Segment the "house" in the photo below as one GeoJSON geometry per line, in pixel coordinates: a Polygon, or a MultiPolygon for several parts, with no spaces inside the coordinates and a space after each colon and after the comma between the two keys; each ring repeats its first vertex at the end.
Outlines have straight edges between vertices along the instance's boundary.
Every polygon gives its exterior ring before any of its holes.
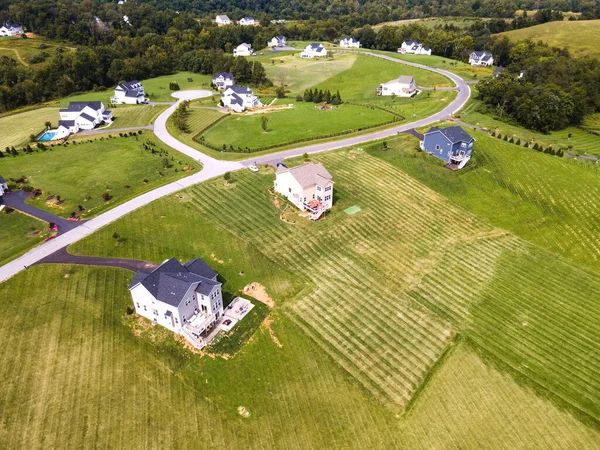
{"type": "Polygon", "coordinates": [[[113,97],[111,97],[111,103],[116,104],[136,104],[145,102],[145,94],[143,85],[137,80],[133,80],[119,85],[115,88],[113,97]]]}
{"type": "Polygon", "coordinates": [[[233,85],[234,83],[234,78],[232,74],[227,72],[218,72],[212,77],[212,82],[219,90],[223,90],[233,85]]]}
{"type": "Polygon", "coordinates": [[[105,121],[112,121],[112,115],[110,111],[105,109],[103,103],[99,101],[92,101],[88,102],[70,102],[68,108],[59,110],[60,118],[59,125],[72,130],[71,132],[76,132],[80,130],[90,130],[105,121]]]}
{"type": "Polygon", "coordinates": [[[339,46],[343,48],[360,48],[360,42],[351,37],[345,37],[340,40],[340,42],[339,46]]]}
{"type": "Polygon", "coordinates": [[[469,60],[469,64],[476,66],[486,67],[487,66],[492,66],[494,61],[493,57],[491,53],[487,51],[473,51],[470,55],[469,60]]]}
{"type": "Polygon", "coordinates": [[[518,77],[519,79],[524,77],[525,75],[525,70],[520,70],[519,73],[518,77]]]}
{"type": "Polygon", "coordinates": [[[493,71],[492,76],[495,78],[497,78],[504,69],[504,67],[503,66],[499,66],[493,71]]]}
{"type": "Polygon", "coordinates": [[[182,264],[176,259],[171,257],[150,273],[137,272],[129,288],[136,313],[174,332],[182,335],[193,345],[197,348],[203,348],[206,344],[206,332],[211,330],[223,312],[223,304],[221,288],[222,283],[217,281],[217,273],[205,262],[200,257],[182,264]]]}
{"type": "Polygon", "coordinates": [[[268,43],[268,47],[274,48],[275,47],[281,47],[286,46],[287,40],[284,36],[279,35],[272,38],[268,43]]]}
{"type": "Polygon", "coordinates": [[[326,56],[327,55],[327,51],[322,44],[318,43],[312,43],[305,47],[300,56],[303,58],[310,58],[326,56]]]}
{"type": "Polygon", "coordinates": [[[230,18],[226,15],[217,15],[215,20],[218,26],[230,25],[232,23],[231,22],[230,18]]]}
{"type": "Polygon", "coordinates": [[[253,54],[252,48],[251,44],[243,43],[242,43],[233,50],[233,55],[234,57],[241,56],[252,56],[253,54]]]}
{"type": "Polygon", "coordinates": [[[4,26],[0,27],[0,36],[11,36],[22,35],[24,31],[22,27],[18,24],[14,23],[6,23],[4,26]]]}
{"type": "Polygon", "coordinates": [[[420,43],[416,41],[412,40],[403,41],[400,47],[397,51],[400,53],[406,54],[427,55],[431,55],[431,48],[425,47],[420,43]]]}
{"type": "Polygon", "coordinates": [[[311,220],[316,220],[328,211],[332,207],[333,197],[333,185],[332,176],[319,161],[318,163],[308,163],[295,167],[289,168],[282,164],[277,166],[276,175],[276,179],[274,183],[274,190],[282,195],[302,211],[309,211],[311,220]]]}
{"type": "Polygon", "coordinates": [[[256,96],[253,95],[253,91],[249,88],[233,84],[226,89],[222,95],[221,101],[224,106],[236,112],[242,112],[246,109],[250,109],[258,107],[262,105],[256,96]]]}
{"type": "Polygon", "coordinates": [[[411,76],[403,75],[396,79],[380,85],[377,89],[377,94],[381,96],[389,96],[394,95],[400,97],[411,97],[418,93],[414,78],[411,76]]]}
{"type": "Polygon", "coordinates": [[[4,206],[3,197],[4,193],[8,191],[8,187],[6,181],[2,175],[0,175],[0,210],[2,210],[4,206]]]}
{"type": "Polygon", "coordinates": [[[424,134],[423,140],[420,145],[423,150],[452,165],[457,165],[459,169],[463,168],[472,156],[472,152],[475,139],[458,126],[453,126],[446,128],[431,127],[429,131],[424,134]]]}
{"type": "Polygon", "coordinates": [[[254,26],[255,24],[255,19],[252,17],[242,17],[244,18],[240,19],[239,24],[243,26],[254,26]]]}

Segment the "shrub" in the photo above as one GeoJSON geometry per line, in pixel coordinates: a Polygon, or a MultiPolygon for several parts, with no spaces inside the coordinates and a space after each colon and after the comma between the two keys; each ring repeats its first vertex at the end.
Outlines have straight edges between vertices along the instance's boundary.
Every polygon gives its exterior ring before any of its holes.
{"type": "Polygon", "coordinates": [[[228,182],[231,178],[231,172],[227,171],[229,172],[225,172],[223,176],[224,180],[228,182]]]}
{"type": "Polygon", "coordinates": [[[302,102],[303,101],[303,97],[302,96],[298,94],[296,97],[296,101],[298,102],[302,102]]]}

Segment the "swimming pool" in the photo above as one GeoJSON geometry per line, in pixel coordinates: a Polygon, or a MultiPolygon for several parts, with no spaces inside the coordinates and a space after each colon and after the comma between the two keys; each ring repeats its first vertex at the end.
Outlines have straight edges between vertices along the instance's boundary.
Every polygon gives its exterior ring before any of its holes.
{"type": "Polygon", "coordinates": [[[58,132],[52,131],[46,131],[43,135],[38,138],[38,141],[49,141],[54,140],[57,133],[58,132]]]}

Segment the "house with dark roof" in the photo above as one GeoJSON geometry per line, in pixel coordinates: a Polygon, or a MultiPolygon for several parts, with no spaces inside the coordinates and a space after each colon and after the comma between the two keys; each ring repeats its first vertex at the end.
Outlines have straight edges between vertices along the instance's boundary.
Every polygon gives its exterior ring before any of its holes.
{"type": "Polygon", "coordinates": [[[0,37],[13,36],[22,35],[24,31],[22,27],[18,24],[14,23],[6,23],[4,26],[0,27],[0,37]]]}
{"type": "Polygon", "coordinates": [[[255,19],[252,17],[250,17],[246,16],[239,20],[239,24],[243,26],[255,26],[256,24],[255,19]]]}
{"type": "Polygon", "coordinates": [[[345,37],[340,40],[339,46],[342,48],[360,48],[360,42],[357,40],[351,37],[345,37]]]}
{"type": "Polygon", "coordinates": [[[420,145],[422,150],[454,166],[458,169],[463,168],[471,158],[475,139],[472,137],[459,126],[453,126],[445,128],[432,127],[429,131],[424,134],[423,140],[420,145]]]}
{"type": "Polygon", "coordinates": [[[0,176],[0,210],[2,210],[4,206],[3,197],[4,193],[8,191],[8,187],[5,179],[1,174],[0,176]]]}
{"type": "Polygon", "coordinates": [[[276,179],[274,183],[274,190],[285,197],[292,203],[301,210],[309,212],[309,217],[314,220],[318,219],[332,207],[333,199],[333,185],[332,176],[320,162],[315,163],[308,163],[295,167],[289,168],[282,164],[277,166],[276,173],[276,179]]]}
{"type": "Polygon", "coordinates": [[[174,332],[182,335],[193,345],[197,348],[203,348],[206,344],[205,338],[207,333],[214,328],[216,322],[223,314],[223,304],[221,288],[222,284],[217,279],[217,274],[204,260],[197,258],[182,264],[176,258],[170,258],[150,273],[137,272],[129,288],[136,313],[174,332]]]}
{"type": "Polygon", "coordinates": [[[59,128],[62,126],[70,129],[70,132],[77,132],[80,130],[91,130],[103,122],[107,122],[112,121],[112,112],[106,109],[101,101],[90,101],[88,102],[71,102],[68,107],[59,110],[60,119],[59,124],[59,128]]]}
{"type": "Polygon", "coordinates": [[[226,107],[236,112],[242,112],[247,109],[250,109],[262,106],[258,98],[254,95],[252,90],[247,87],[233,84],[226,88],[222,95],[221,101],[224,107],[226,107]]]}
{"type": "Polygon", "coordinates": [[[327,55],[327,51],[323,45],[319,43],[312,43],[307,46],[304,49],[300,54],[301,58],[307,58],[322,57],[327,55]]]}
{"type": "Polygon", "coordinates": [[[493,57],[491,53],[487,51],[474,51],[470,54],[469,61],[470,65],[483,67],[492,66],[494,61],[493,57]]]}
{"type": "Polygon", "coordinates": [[[133,80],[125,83],[120,84],[115,88],[113,97],[111,97],[111,103],[116,104],[137,104],[145,102],[145,93],[143,85],[137,80],[133,80]]]}
{"type": "Polygon", "coordinates": [[[430,55],[433,53],[429,47],[425,47],[420,43],[414,40],[409,40],[407,41],[403,41],[401,45],[396,52],[400,53],[407,54],[430,55]]]}
{"type": "Polygon", "coordinates": [[[212,78],[212,82],[219,90],[223,90],[230,86],[234,85],[234,78],[233,74],[226,72],[217,72],[212,78]]]}
{"type": "Polygon", "coordinates": [[[279,35],[274,37],[268,42],[268,47],[272,48],[277,47],[281,47],[286,46],[287,40],[285,36],[279,35]]]}
{"type": "Polygon", "coordinates": [[[493,71],[492,76],[495,78],[497,78],[504,69],[504,67],[503,66],[499,66],[493,71]]]}

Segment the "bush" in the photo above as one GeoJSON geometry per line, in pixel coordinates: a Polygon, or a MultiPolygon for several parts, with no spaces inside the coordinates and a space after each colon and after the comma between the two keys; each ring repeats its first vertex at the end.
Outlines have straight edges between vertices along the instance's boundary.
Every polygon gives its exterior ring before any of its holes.
{"type": "Polygon", "coordinates": [[[296,97],[296,101],[298,102],[302,102],[303,101],[303,97],[301,95],[297,95],[296,97]]]}

